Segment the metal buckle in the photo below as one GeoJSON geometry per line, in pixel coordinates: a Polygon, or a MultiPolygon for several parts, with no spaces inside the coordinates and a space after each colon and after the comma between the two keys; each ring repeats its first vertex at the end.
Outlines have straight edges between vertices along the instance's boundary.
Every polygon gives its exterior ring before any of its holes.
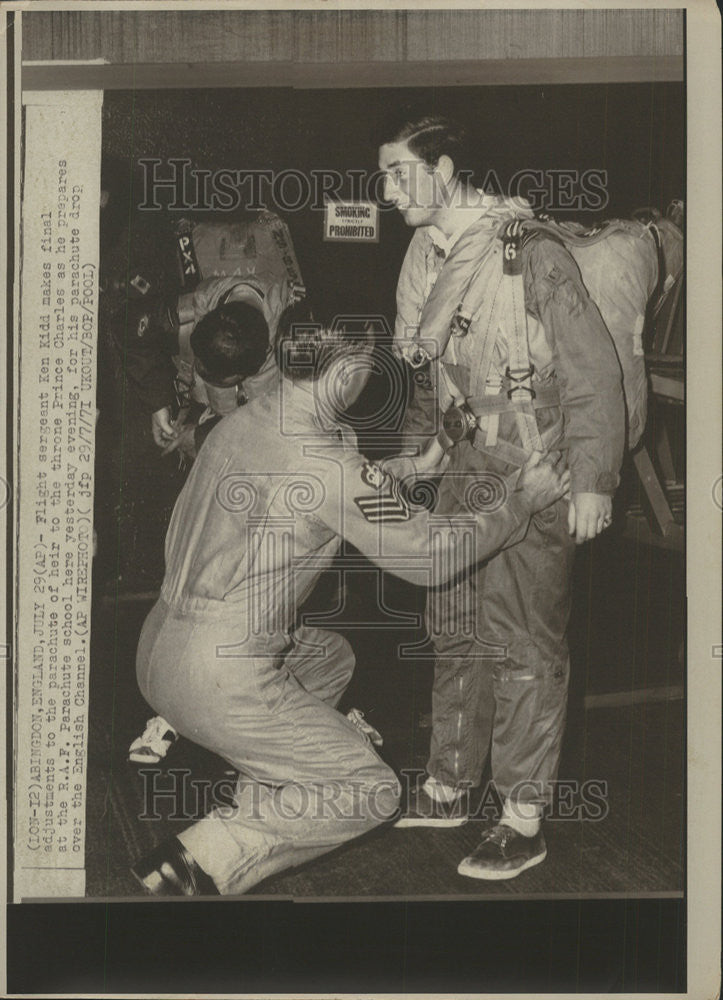
{"type": "Polygon", "coordinates": [[[409,350],[406,355],[406,359],[412,369],[416,370],[431,362],[431,356],[424,348],[417,344],[414,348],[409,350]]]}
{"type": "Polygon", "coordinates": [[[507,397],[510,401],[514,393],[518,391],[527,391],[533,401],[536,397],[536,391],[530,386],[520,384],[525,381],[531,380],[535,370],[534,365],[530,365],[529,369],[511,369],[508,365],[505,370],[505,378],[516,384],[507,389],[507,397]],[[518,376],[512,372],[523,373],[518,376]]]}
{"type": "Polygon", "coordinates": [[[443,416],[443,428],[449,439],[456,443],[467,438],[471,439],[477,427],[477,418],[473,411],[467,407],[450,406],[443,416]]]}
{"type": "Polygon", "coordinates": [[[173,382],[173,386],[178,406],[182,408],[190,406],[193,383],[189,384],[183,377],[180,372],[174,376],[173,382]]]}

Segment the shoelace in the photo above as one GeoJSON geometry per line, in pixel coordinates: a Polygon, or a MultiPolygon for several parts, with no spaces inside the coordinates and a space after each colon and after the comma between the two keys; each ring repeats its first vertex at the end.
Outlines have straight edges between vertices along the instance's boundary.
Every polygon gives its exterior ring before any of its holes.
{"type": "Polygon", "coordinates": [[[509,828],[502,825],[497,825],[485,833],[482,838],[483,842],[494,842],[504,849],[513,836],[513,831],[509,828]]]}

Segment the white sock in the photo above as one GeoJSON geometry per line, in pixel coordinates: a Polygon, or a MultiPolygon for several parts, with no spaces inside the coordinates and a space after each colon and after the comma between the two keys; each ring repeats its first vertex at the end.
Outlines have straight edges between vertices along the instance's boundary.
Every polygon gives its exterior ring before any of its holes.
{"type": "Polygon", "coordinates": [[[522,835],[528,837],[534,837],[540,829],[542,811],[541,807],[533,803],[517,801],[506,799],[503,808],[501,823],[512,828],[522,835]]]}
{"type": "Polygon", "coordinates": [[[445,803],[450,803],[455,801],[461,797],[463,790],[454,788],[445,784],[430,776],[426,780],[422,786],[426,794],[435,801],[445,803]]]}

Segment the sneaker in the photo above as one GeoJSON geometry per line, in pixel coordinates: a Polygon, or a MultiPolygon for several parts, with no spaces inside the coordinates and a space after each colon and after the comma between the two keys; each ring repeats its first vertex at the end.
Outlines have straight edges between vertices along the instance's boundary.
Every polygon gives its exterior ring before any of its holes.
{"type": "Polygon", "coordinates": [[[347,714],[347,718],[357,729],[363,735],[375,746],[383,746],[383,738],[379,732],[365,720],[364,714],[358,708],[351,708],[347,714]]]}
{"type": "Polygon", "coordinates": [[[419,826],[447,828],[457,827],[465,824],[469,818],[469,810],[468,793],[464,792],[457,798],[450,802],[444,802],[434,799],[424,790],[423,785],[412,789],[409,794],[406,811],[393,825],[398,828],[414,827],[419,826]]]}
{"type": "Polygon", "coordinates": [[[494,825],[484,833],[480,843],[472,854],[462,860],[457,869],[459,874],[471,878],[491,880],[501,880],[514,878],[523,871],[542,862],[547,854],[544,836],[541,827],[533,837],[524,836],[505,824],[494,825]]]}
{"type": "Polygon", "coordinates": [[[157,763],[166,756],[169,749],[178,739],[178,735],[174,728],[161,717],[157,716],[147,722],[146,728],[143,734],[133,741],[129,749],[129,762],[148,764],[157,763]]]}

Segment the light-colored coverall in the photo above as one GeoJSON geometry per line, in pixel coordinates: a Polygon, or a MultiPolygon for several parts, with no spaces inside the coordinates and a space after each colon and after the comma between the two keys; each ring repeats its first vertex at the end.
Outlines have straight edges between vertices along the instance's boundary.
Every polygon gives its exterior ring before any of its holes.
{"type": "MultiPolygon", "coordinates": [[[[533,518],[525,538],[451,584],[444,595],[430,593],[427,606],[429,631],[436,654],[433,694],[433,726],[428,774],[450,787],[463,788],[478,785],[490,752],[493,779],[502,795],[541,809],[550,798],[552,781],[556,778],[565,719],[569,666],[567,638],[574,545],[567,528],[567,501],[563,500],[533,518]]],[[[532,388],[555,387],[560,404],[535,411],[543,446],[551,452],[566,448],[572,493],[612,494],[618,485],[625,440],[622,375],[613,342],[569,252],[556,241],[534,238],[521,252],[530,363],[534,365],[532,388]]],[[[501,226],[515,216],[503,201],[487,197],[479,217],[450,241],[434,227],[419,227],[412,237],[398,280],[395,341],[400,352],[409,357],[413,343],[445,340],[471,274],[480,272],[487,306],[503,293],[501,226]]],[[[416,374],[415,398],[405,420],[405,438],[421,443],[438,428],[439,409],[471,394],[471,374],[479,362],[484,323],[473,321],[466,336],[450,336],[441,358],[416,374]]],[[[465,475],[509,475],[525,458],[515,412],[483,416],[473,440],[455,444],[440,489],[436,512],[450,513],[464,510],[465,475]]],[[[498,395],[512,386],[504,371],[510,363],[511,316],[495,316],[496,345],[483,394],[498,395]]]]}
{"type": "MultiPolygon", "coordinates": [[[[232,810],[220,805],[180,834],[180,839],[222,893],[242,893],[268,875],[322,854],[394,815],[400,792],[397,779],[355,727],[334,707],[351,677],[355,660],[347,642],[340,636],[303,627],[293,632],[298,608],[345,538],[373,561],[420,585],[448,573],[450,561],[440,557],[459,534],[456,521],[422,512],[412,515],[393,478],[363,460],[348,432],[321,425],[311,384],[292,385],[284,378],[276,389],[223,419],[205,440],[174,510],[166,541],[166,571],[160,597],[143,626],[137,657],[138,683],[145,699],[183,735],[227,759],[240,773],[232,810]]],[[[472,520],[473,544],[466,559],[482,559],[524,534],[530,518],[522,493],[512,491],[502,509],[463,522],[467,538],[472,520]]]]}

